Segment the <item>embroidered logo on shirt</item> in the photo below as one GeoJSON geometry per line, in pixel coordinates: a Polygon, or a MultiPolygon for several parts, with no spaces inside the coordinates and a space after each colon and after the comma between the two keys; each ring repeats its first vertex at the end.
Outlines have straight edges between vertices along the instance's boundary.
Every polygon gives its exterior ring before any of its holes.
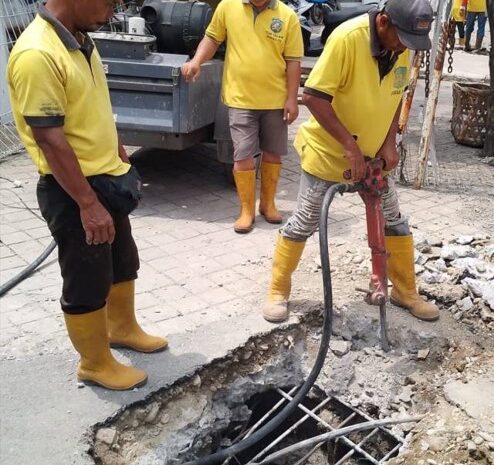
{"type": "Polygon", "coordinates": [[[273,18],[270,27],[271,31],[277,34],[281,32],[283,27],[283,22],[281,19],[277,18],[273,18]]]}
{"type": "Polygon", "coordinates": [[[402,66],[395,69],[394,74],[394,81],[393,86],[395,89],[399,89],[404,87],[407,83],[407,67],[402,66]]]}

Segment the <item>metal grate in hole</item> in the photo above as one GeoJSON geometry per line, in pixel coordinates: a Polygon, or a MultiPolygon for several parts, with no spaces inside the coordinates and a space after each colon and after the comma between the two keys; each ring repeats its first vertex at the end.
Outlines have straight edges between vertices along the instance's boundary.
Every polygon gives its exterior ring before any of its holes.
{"type": "MultiPolygon", "coordinates": [[[[224,461],[222,465],[232,464],[236,465],[245,463],[252,465],[259,463],[270,454],[278,450],[288,442],[292,444],[297,443],[303,434],[299,431],[307,426],[308,421],[317,424],[317,429],[329,432],[343,427],[374,420],[372,417],[337,398],[321,395],[321,391],[313,389],[307,398],[312,399],[310,407],[300,404],[298,407],[304,414],[294,422],[287,422],[282,431],[277,431],[276,438],[267,444],[253,457],[248,462],[234,456],[224,461]],[[299,439],[294,441],[294,437],[299,439]]],[[[294,465],[302,465],[308,463],[312,456],[324,448],[325,464],[331,465],[354,464],[365,465],[369,464],[380,465],[398,454],[399,450],[403,444],[404,438],[398,436],[385,427],[377,427],[372,430],[342,436],[334,441],[322,442],[313,447],[302,456],[299,452],[296,458],[292,457],[285,462],[294,465]]],[[[248,437],[282,409],[287,402],[291,400],[297,388],[295,387],[286,392],[279,388],[274,391],[278,394],[278,400],[257,422],[236,438],[233,442],[248,437]]]]}

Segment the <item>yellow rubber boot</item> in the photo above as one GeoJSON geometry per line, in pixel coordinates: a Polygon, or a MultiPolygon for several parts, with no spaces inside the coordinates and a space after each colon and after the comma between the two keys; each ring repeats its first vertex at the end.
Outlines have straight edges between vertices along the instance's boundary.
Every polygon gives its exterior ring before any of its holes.
{"type": "Polygon", "coordinates": [[[168,345],[167,339],[161,337],[149,335],[141,328],[136,319],[135,314],[134,295],[135,297],[135,281],[133,280],[112,285],[107,301],[108,311],[108,336],[112,347],[126,347],[141,352],[149,353],[159,351],[165,349],[168,345]]]}
{"type": "Polygon", "coordinates": [[[439,318],[439,310],[436,305],[427,302],[418,294],[416,289],[414,259],[414,254],[413,235],[406,236],[385,236],[386,251],[390,254],[387,261],[387,270],[388,276],[393,285],[390,299],[393,304],[408,309],[412,315],[420,319],[430,321],[435,320],[439,318]]]}
{"type": "Polygon", "coordinates": [[[261,165],[261,191],[260,198],[259,213],[264,216],[265,220],[269,223],[276,224],[280,224],[282,221],[282,216],[276,208],[275,203],[275,196],[279,177],[281,170],[281,164],[262,162],[261,165]]]}
{"type": "Polygon", "coordinates": [[[249,170],[245,171],[233,171],[236,187],[240,202],[241,208],[239,218],[235,221],[234,226],[235,232],[243,234],[252,231],[255,220],[255,208],[256,186],[256,175],[255,170],[249,170]]]}
{"type": "Polygon", "coordinates": [[[291,289],[291,275],[295,270],[299,262],[305,246],[305,241],[299,242],[287,239],[279,234],[274,253],[272,268],[272,279],[268,295],[265,303],[263,307],[263,315],[266,320],[272,322],[280,322],[288,319],[288,301],[291,289]]]}
{"type": "Polygon", "coordinates": [[[113,356],[110,350],[107,332],[107,309],[104,307],[100,309],[86,314],[72,315],[64,313],[65,321],[70,338],[74,347],[81,357],[77,372],[77,376],[80,381],[97,384],[108,389],[117,390],[128,390],[144,384],[147,380],[147,375],[144,371],[119,363],[113,356]]]}

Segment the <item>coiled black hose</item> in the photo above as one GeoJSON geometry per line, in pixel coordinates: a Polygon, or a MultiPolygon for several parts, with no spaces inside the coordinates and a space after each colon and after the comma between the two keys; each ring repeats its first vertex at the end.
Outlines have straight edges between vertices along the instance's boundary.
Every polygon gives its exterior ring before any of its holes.
{"type": "Polygon", "coordinates": [[[188,462],[184,465],[213,465],[241,452],[257,443],[283,423],[296,409],[314,384],[324,364],[327,355],[332,329],[332,323],[333,303],[330,264],[329,260],[327,227],[329,208],[336,193],[354,192],[359,189],[359,185],[343,184],[335,184],[328,189],[322,203],[319,227],[320,237],[320,248],[324,295],[324,315],[321,340],[317,356],[311,372],[294,397],[282,411],[249,437],[230,447],[203,458],[188,462]]]}
{"type": "Polygon", "coordinates": [[[39,257],[38,257],[18,274],[5,283],[0,286],[0,297],[2,296],[33,273],[38,267],[51,253],[56,247],[56,243],[53,239],[51,242],[39,257]]]}

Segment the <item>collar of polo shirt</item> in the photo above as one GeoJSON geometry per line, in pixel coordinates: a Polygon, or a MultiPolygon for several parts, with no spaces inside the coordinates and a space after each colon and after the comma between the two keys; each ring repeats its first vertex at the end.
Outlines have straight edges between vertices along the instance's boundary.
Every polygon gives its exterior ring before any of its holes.
{"type": "MultiPolygon", "coordinates": [[[[268,3],[267,8],[272,9],[274,9],[276,7],[278,0],[270,0],[269,5],[268,3]]],[[[252,4],[250,0],[242,0],[242,3],[247,4],[252,4]]]]}
{"type": "Polygon", "coordinates": [[[39,16],[50,24],[55,30],[60,39],[68,50],[72,50],[83,49],[90,53],[92,51],[93,45],[92,41],[87,33],[79,33],[82,40],[82,45],[72,33],[49,11],[44,4],[41,4],[38,9],[39,16]]]}

